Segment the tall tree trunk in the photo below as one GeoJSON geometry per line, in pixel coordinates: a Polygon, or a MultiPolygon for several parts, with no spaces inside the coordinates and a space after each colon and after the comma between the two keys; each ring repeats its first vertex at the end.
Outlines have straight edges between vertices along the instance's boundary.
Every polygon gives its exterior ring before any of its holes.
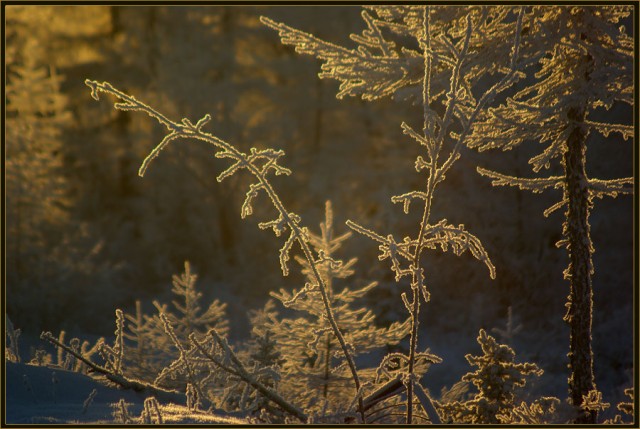
{"type": "MultiPolygon", "coordinates": [[[[585,170],[586,160],[586,143],[587,133],[582,125],[586,114],[586,99],[585,104],[570,108],[567,114],[572,129],[567,141],[567,149],[564,155],[566,190],[568,205],[563,233],[567,241],[570,264],[565,273],[570,282],[570,292],[567,312],[565,319],[570,327],[570,350],[568,355],[571,374],[569,380],[569,392],[572,403],[579,407],[583,402],[583,397],[595,388],[593,368],[593,355],[591,342],[593,295],[591,274],[593,274],[591,255],[592,249],[590,235],[589,214],[592,204],[589,198],[588,182],[585,170]]],[[[586,411],[574,421],[578,424],[596,423],[597,411],[586,411]]],[[[585,66],[585,85],[590,79],[590,71],[593,67],[593,58],[588,54],[579,59],[585,66]]]]}

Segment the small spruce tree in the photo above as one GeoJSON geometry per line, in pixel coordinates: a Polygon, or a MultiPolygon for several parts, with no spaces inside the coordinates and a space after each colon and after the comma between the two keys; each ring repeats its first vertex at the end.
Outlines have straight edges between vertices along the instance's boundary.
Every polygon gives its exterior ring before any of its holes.
{"type": "MultiPolygon", "coordinates": [[[[302,401],[306,407],[318,411],[323,408],[337,412],[340,406],[350,401],[350,386],[348,370],[339,352],[339,346],[331,332],[330,327],[322,306],[320,293],[312,284],[313,274],[307,261],[301,258],[296,258],[309,282],[299,291],[288,292],[282,289],[270,294],[286,307],[298,311],[299,317],[289,318],[268,318],[265,328],[273,333],[273,339],[284,356],[282,367],[283,381],[287,383],[288,395],[302,401]]],[[[408,320],[402,323],[396,322],[385,328],[376,327],[374,314],[367,308],[354,306],[354,302],[376,286],[376,281],[360,289],[353,289],[347,286],[338,291],[338,281],[354,275],[353,265],[358,261],[354,257],[346,263],[336,258],[336,252],[352,233],[335,234],[332,204],[328,200],[325,205],[325,220],[320,225],[321,234],[309,233],[310,243],[320,256],[319,272],[327,286],[327,293],[338,323],[345,331],[345,338],[353,349],[355,356],[397,344],[408,335],[410,326],[408,320]]],[[[371,378],[371,370],[362,369],[361,372],[371,378]]]]}
{"type": "Polygon", "coordinates": [[[196,288],[197,275],[191,272],[190,262],[186,261],[184,265],[185,269],[181,275],[174,275],[172,279],[172,292],[178,298],[172,301],[175,313],[169,311],[156,301],[154,304],[158,310],[166,314],[174,327],[178,339],[185,345],[189,342],[188,338],[191,333],[204,334],[211,329],[216,329],[221,335],[227,335],[229,325],[225,315],[226,304],[215,299],[204,312],[199,302],[203,295],[196,288]]]}
{"type": "MultiPolygon", "coordinates": [[[[211,329],[216,329],[222,336],[228,333],[229,325],[225,312],[226,304],[216,299],[203,312],[200,302],[203,294],[196,289],[197,274],[192,273],[190,263],[185,261],[185,271],[180,275],[174,275],[172,279],[172,293],[178,298],[172,301],[174,312],[170,310],[168,305],[153,301],[154,306],[158,309],[158,314],[150,316],[142,313],[140,302],[136,302],[136,315],[124,315],[128,322],[123,335],[127,373],[132,376],[150,382],[155,380],[169,362],[178,358],[178,351],[171,337],[167,334],[165,324],[159,316],[163,314],[169,321],[173,329],[175,336],[183,347],[188,348],[190,344],[189,335],[194,334],[201,338],[211,329]]],[[[184,380],[179,380],[180,385],[184,385],[184,380]]]]}
{"type": "MultiPolygon", "coordinates": [[[[269,299],[262,309],[249,311],[249,319],[252,327],[250,339],[238,353],[239,357],[249,365],[258,382],[264,386],[277,392],[281,391],[281,369],[285,361],[282,351],[275,339],[271,325],[278,316],[274,301],[269,299]]],[[[228,409],[242,411],[249,415],[260,423],[283,423],[286,415],[266,397],[258,391],[245,383],[234,383],[233,388],[226,391],[224,406],[228,409]]]]}
{"type": "Polygon", "coordinates": [[[474,424],[495,424],[504,422],[498,416],[510,416],[515,406],[514,402],[516,389],[525,385],[527,376],[532,375],[540,376],[543,372],[537,365],[530,363],[515,363],[515,353],[512,348],[506,345],[500,344],[483,330],[481,330],[477,339],[484,353],[480,356],[474,356],[469,353],[465,356],[470,365],[477,367],[475,371],[467,373],[462,377],[462,381],[472,383],[479,390],[471,399],[464,401],[455,401],[443,404],[439,407],[446,420],[451,423],[474,424]]]}

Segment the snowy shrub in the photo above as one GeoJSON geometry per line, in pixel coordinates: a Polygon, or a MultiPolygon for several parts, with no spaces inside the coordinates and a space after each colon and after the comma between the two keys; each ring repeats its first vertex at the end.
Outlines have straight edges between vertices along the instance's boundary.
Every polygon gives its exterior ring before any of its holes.
{"type": "Polygon", "coordinates": [[[188,336],[192,333],[198,333],[203,335],[211,329],[216,329],[221,335],[226,335],[228,331],[228,323],[225,313],[226,305],[215,299],[204,311],[199,304],[203,293],[196,290],[197,275],[192,273],[189,261],[184,263],[185,270],[180,276],[174,275],[172,281],[173,286],[172,291],[177,299],[172,301],[175,313],[168,310],[166,306],[154,301],[154,306],[162,313],[166,315],[174,327],[177,338],[184,345],[188,344],[188,336]]]}
{"type": "Polygon", "coordinates": [[[124,341],[124,315],[121,309],[116,309],[116,328],[114,345],[110,346],[103,342],[99,348],[99,352],[105,363],[105,367],[109,369],[113,373],[117,375],[122,375],[123,373],[124,341]]]}
{"type": "Polygon", "coordinates": [[[100,338],[92,345],[88,340],[82,341],[75,337],[70,340],[68,346],[64,346],[66,337],[66,331],[61,330],[56,340],[49,332],[43,334],[41,338],[46,339],[50,338],[54,341],[48,341],[56,346],[56,360],[53,364],[53,358],[43,350],[36,350],[32,363],[42,366],[52,364],[58,368],[69,371],[87,373],[88,368],[83,360],[92,360],[93,356],[99,354],[103,354],[104,342],[104,338],[100,338]]]}
{"type": "Polygon", "coordinates": [[[141,301],[137,300],[135,304],[135,315],[124,314],[126,320],[124,334],[124,350],[125,368],[128,374],[140,379],[148,381],[152,381],[159,373],[168,360],[166,346],[163,335],[157,333],[151,328],[156,326],[156,321],[152,317],[142,313],[141,301]]]}
{"type": "MultiPolygon", "coordinates": [[[[469,354],[465,356],[470,365],[477,367],[476,371],[465,374],[460,381],[471,382],[479,391],[469,400],[442,403],[440,407],[446,421],[450,423],[485,424],[510,423],[514,421],[512,414],[515,407],[515,394],[517,389],[525,386],[527,376],[533,375],[540,376],[543,372],[537,365],[530,363],[515,363],[515,353],[511,347],[500,343],[481,329],[477,340],[481,347],[483,353],[480,357],[469,354]]],[[[547,413],[554,403],[555,399],[537,403],[531,407],[524,404],[522,410],[535,415],[547,413]]]]}
{"type": "Polygon", "coordinates": [[[43,349],[36,349],[33,357],[29,363],[33,365],[40,366],[49,366],[52,362],[52,357],[50,353],[43,349]]]}
{"type": "Polygon", "coordinates": [[[569,404],[562,403],[558,398],[552,397],[542,397],[530,403],[523,402],[509,410],[507,414],[501,414],[497,416],[501,423],[508,424],[532,424],[536,425],[566,423],[571,422],[577,415],[576,409],[569,404]]]}

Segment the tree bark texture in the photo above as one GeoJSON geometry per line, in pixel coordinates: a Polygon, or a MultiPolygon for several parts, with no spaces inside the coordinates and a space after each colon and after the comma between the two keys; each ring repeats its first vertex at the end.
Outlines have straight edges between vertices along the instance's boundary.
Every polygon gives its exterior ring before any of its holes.
{"type": "MultiPolygon", "coordinates": [[[[568,242],[568,250],[570,262],[566,274],[570,282],[570,290],[567,314],[565,318],[570,327],[570,350],[568,354],[570,371],[569,384],[570,399],[575,406],[580,406],[583,402],[583,397],[595,388],[593,368],[592,335],[592,313],[593,305],[591,245],[589,215],[592,204],[589,197],[588,180],[585,170],[586,160],[586,146],[587,132],[582,125],[586,115],[586,99],[584,105],[571,107],[566,114],[572,128],[567,141],[567,149],[564,155],[566,190],[568,205],[564,227],[564,235],[568,242]]],[[[576,424],[596,423],[597,411],[586,411],[575,420],[576,424]]],[[[589,72],[593,65],[593,58],[588,54],[580,59],[586,63],[585,84],[589,81],[589,72]]]]}

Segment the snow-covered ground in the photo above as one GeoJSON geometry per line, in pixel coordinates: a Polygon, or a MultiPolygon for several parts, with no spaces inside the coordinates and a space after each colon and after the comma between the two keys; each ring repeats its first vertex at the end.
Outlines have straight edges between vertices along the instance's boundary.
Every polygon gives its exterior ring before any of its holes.
{"type": "MultiPolygon", "coordinates": [[[[146,397],[142,393],[111,387],[89,376],[56,368],[31,365],[19,363],[6,362],[6,409],[5,424],[114,424],[123,423],[114,415],[115,407],[120,400],[124,400],[133,423],[142,423],[140,419],[146,397]],[[96,394],[88,405],[87,400],[95,388],[96,394]]],[[[163,424],[246,424],[247,420],[210,413],[190,411],[184,404],[184,397],[176,395],[176,403],[161,403],[159,408],[163,424]]]]}

